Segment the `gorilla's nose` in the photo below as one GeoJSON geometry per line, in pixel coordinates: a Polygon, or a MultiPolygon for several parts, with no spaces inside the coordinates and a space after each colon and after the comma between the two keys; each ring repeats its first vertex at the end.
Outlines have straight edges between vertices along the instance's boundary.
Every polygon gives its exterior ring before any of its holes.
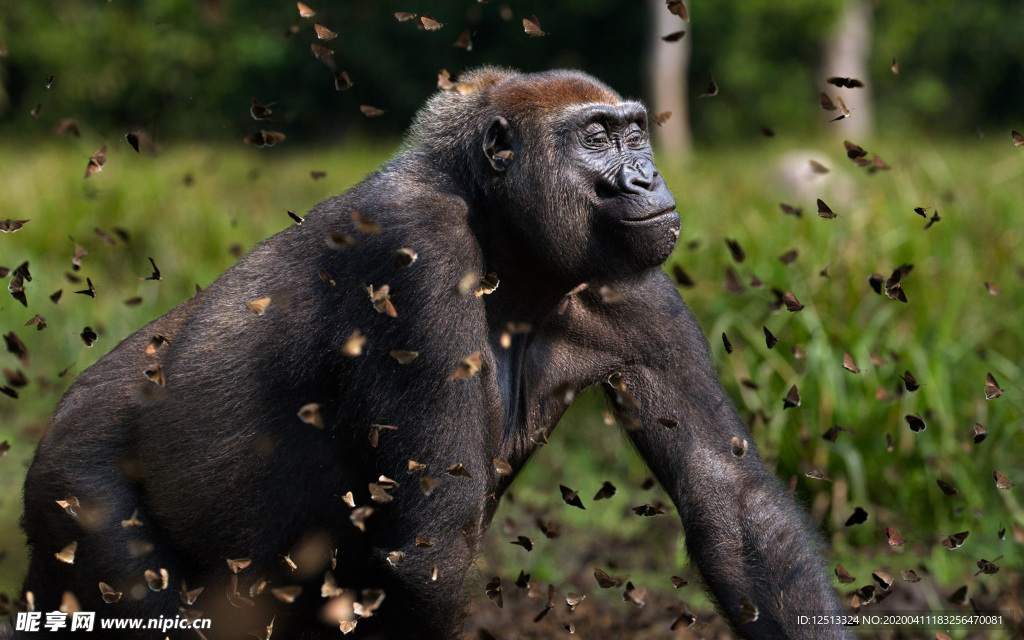
{"type": "Polygon", "coordinates": [[[651,162],[644,160],[634,162],[625,163],[620,170],[619,179],[619,186],[624,192],[637,195],[645,195],[652,191],[659,173],[651,162]]]}

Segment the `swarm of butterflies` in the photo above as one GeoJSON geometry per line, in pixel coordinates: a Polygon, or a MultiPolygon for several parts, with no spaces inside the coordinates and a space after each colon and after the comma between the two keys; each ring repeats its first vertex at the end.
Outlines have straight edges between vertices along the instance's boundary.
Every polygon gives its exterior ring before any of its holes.
{"type": "MultiPolygon", "coordinates": [[[[475,602],[472,622],[480,639],[550,637],[548,627],[538,623],[556,618],[555,626],[571,636],[588,608],[581,584],[602,590],[619,590],[626,610],[611,615],[599,603],[591,605],[595,628],[619,628],[629,635],[648,630],[655,637],[690,630],[705,638],[732,637],[722,620],[708,611],[693,612],[688,604],[629,580],[629,575],[609,573],[595,557],[571,579],[576,588],[561,593],[554,583],[545,586],[523,570],[513,582],[494,575],[482,587],[487,600],[475,602]],[[490,630],[509,627],[501,609],[529,622],[510,637],[490,630]]],[[[355,85],[347,70],[339,70],[327,43],[339,35],[320,22],[314,22],[310,54],[329,69],[336,91],[345,92],[355,85]]],[[[879,568],[871,574],[871,582],[846,593],[847,604],[855,611],[888,598],[898,581],[891,572],[879,568]]],[[[904,263],[888,274],[871,274],[868,282],[876,293],[905,304],[909,300],[903,284],[914,267],[904,263]]],[[[28,262],[13,268],[0,266],[0,277],[8,278],[8,292],[17,303],[29,307],[25,283],[33,281],[28,262]]],[[[891,169],[881,157],[848,140],[843,143],[850,162],[870,173],[891,169]]],[[[19,369],[4,369],[0,393],[15,401],[29,378],[19,369]]],[[[399,11],[393,17],[426,32],[437,32],[446,26],[430,15],[399,11]]],[[[842,97],[820,93],[820,107],[837,122],[854,116],[842,97]]],[[[242,143],[259,148],[272,147],[288,139],[282,132],[262,128],[244,137],[242,143]]],[[[367,286],[368,301],[381,313],[395,316],[388,285],[367,286]]],[[[799,312],[805,307],[791,291],[774,291],[773,311],[799,312]]],[[[371,589],[352,604],[359,615],[372,615],[386,595],[371,589]]],[[[629,508],[637,517],[650,518],[668,513],[672,507],[657,499],[629,508]]],[[[29,351],[13,330],[4,335],[5,349],[27,367],[29,351]]],[[[156,149],[154,139],[142,128],[126,133],[125,140],[135,151],[156,149]]],[[[263,103],[253,97],[249,113],[256,122],[273,122],[275,102],[263,103]]],[[[108,158],[105,144],[85,161],[85,179],[102,172],[108,158]]],[[[467,356],[451,375],[454,379],[472,377],[482,365],[479,353],[467,356]]],[[[312,427],[324,427],[317,403],[301,406],[297,418],[312,427]]],[[[949,604],[981,610],[964,585],[947,595],[949,604]]],[[[494,273],[466,284],[466,290],[483,296],[498,285],[494,273]]],[[[559,484],[561,499],[569,507],[586,510],[580,490],[559,484]]],[[[749,598],[742,598],[738,613],[740,625],[757,620],[761,612],[749,598]]],[[[557,522],[537,516],[536,525],[546,539],[558,539],[563,533],[557,522]]],[[[388,501],[394,481],[383,477],[369,487],[376,501],[388,501]]],[[[356,329],[341,350],[349,357],[359,356],[366,338],[356,329]]],[[[532,38],[547,36],[536,15],[522,19],[523,33],[532,38]]],[[[984,398],[993,401],[1005,393],[992,373],[987,373],[984,383],[984,398]]],[[[945,534],[940,543],[951,551],[964,546],[970,531],[945,534]]],[[[348,494],[346,503],[353,507],[352,524],[362,530],[373,507],[356,507],[348,494]]],[[[866,85],[859,78],[829,77],[826,84],[853,91],[866,85]]],[[[69,272],[68,280],[84,287],[73,293],[96,299],[97,286],[69,272]]],[[[977,560],[978,576],[999,573],[1001,557],[977,560]]],[[[436,77],[439,90],[456,90],[459,78],[442,68],[436,77]]],[[[97,228],[94,233],[107,244],[130,241],[128,231],[115,228],[113,236],[97,228]]],[[[168,588],[168,572],[147,571],[147,583],[155,590],[168,588]]],[[[666,9],[688,24],[689,16],[684,0],[666,0],[666,9]]],[[[1011,491],[1016,484],[1001,470],[992,470],[992,481],[998,490],[1011,491]]],[[[913,212],[926,220],[926,231],[941,220],[938,210],[918,206],[913,212]]],[[[24,228],[31,220],[0,219],[0,233],[13,234],[24,228]]],[[[606,480],[593,496],[592,501],[613,500],[620,491],[606,480]]],[[[78,123],[65,117],[54,129],[58,135],[80,136],[78,123]]],[[[726,268],[725,291],[738,294],[744,288],[734,269],[726,268]]],[[[460,30],[452,46],[469,52],[474,46],[470,29],[460,30]]],[[[846,521],[846,527],[861,525],[871,517],[866,509],[857,505],[846,521]]],[[[801,406],[801,396],[794,384],[782,400],[783,411],[801,406]]],[[[672,265],[671,274],[680,287],[693,287],[695,282],[679,265],[672,265]]],[[[270,297],[239,301],[258,316],[271,304],[270,297]]],[[[352,214],[357,230],[375,234],[381,227],[357,213],[352,214]]],[[[888,544],[897,549],[908,541],[891,525],[883,530],[888,544]]],[[[910,413],[904,417],[910,430],[917,434],[928,428],[924,417],[910,413]]],[[[395,265],[407,266],[418,258],[413,248],[399,249],[395,265]]],[[[840,585],[856,584],[856,579],[838,562],[833,570],[840,585]]],[[[816,214],[829,221],[840,215],[821,199],[816,200],[816,214]]],[[[735,436],[730,443],[733,456],[744,457],[751,443],[735,436]]],[[[916,392],[921,385],[908,369],[900,377],[907,393],[916,392]]],[[[738,241],[726,239],[733,261],[742,263],[746,255],[738,241]]],[[[707,86],[697,99],[714,98],[720,89],[709,71],[707,86]]],[[[535,540],[518,533],[510,543],[532,553],[535,540]]],[[[76,243],[71,266],[77,272],[89,251],[76,243]]],[[[99,335],[88,325],[79,333],[84,346],[92,347],[99,335]]],[[[107,602],[115,602],[122,596],[102,581],[97,587],[107,602]]],[[[428,496],[440,480],[425,474],[420,478],[421,491],[428,496]]],[[[362,103],[359,111],[368,118],[384,116],[387,110],[362,103]]],[[[389,425],[372,425],[370,443],[377,447],[381,433],[397,428],[389,425]]],[[[975,423],[969,437],[977,445],[988,436],[985,426],[975,423]]],[[[844,353],[842,367],[853,375],[861,371],[850,352],[844,353]]],[[[392,351],[391,356],[404,365],[420,355],[413,351],[392,351]]],[[[47,329],[47,319],[38,313],[24,324],[39,331],[47,329]]],[[[296,3],[300,19],[311,20],[318,12],[303,2],[296,3]]],[[[153,383],[164,386],[163,372],[158,365],[144,372],[153,383]]],[[[153,258],[148,258],[153,272],[137,279],[157,282],[163,278],[153,258]]],[[[902,569],[899,577],[909,584],[923,580],[914,569],[902,569]]],[[[56,554],[63,562],[73,562],[76,549],[75,542],[56,554]]],[[[780,202],[782,214],[802,217],[803,207],[780,202]]],[[[203,590],[182,587],[182,600],[191,605],[203,590]]],[[[72,514],[81,507],[70,495],[56,502],[72,514]]],[[[690,584],[686,578],[674,574],[664,581],[677,590],[690,584]]],[[[660,38],[669,45],[685,38],[686,30],[678,30],[660,38]]],[[[936,482],[943,495],[954,496],[959,489],[941,479],[936,482]]],[[[340,231],[328,241],[341,247],[355,242],[340,231]]],[[[671,111],[650,114],[651,121],[659,127],[670,119],[671,111]]],[[[780,340],[764,325],[766,349],[773,349],[780,340]]],[[[819,467],[805,474],[810,478],[831,481],[827,471],[819,467]]],[[[833,443],[846,428],[836,425],[822,436],[833,443]]],[[[831,169],[812,159],[809,167],[814,174],[828,174],[831,169]]],[[[247,559],[227,560],[234,574],[246,568],[247,559]]],[[[354,631],[356,620],[339,620],[342,634],[354,631]]],[[[1010,134],[1015,147],[1024,146],[1024,136],[1014,129],[1010,134]]],[[[511,467],[504,460],[493,461],[499,473],[511,473],[511,467]]],[[[451,476],[468,474],[460,463],[445,470],[451,476]]],[[[779,258],[787,265],[798,259],[795,249],[779,258]]],[[[506,22],[513,19],[512,9],[503,5],[498,9],[506,22]]],[[[252,635],[269,640],[273,633],[272,625],[252,635]]],[[[1013,537],[1024,544],[1024,529],[1014,524],[1013,537]]],[[[297,593],[274,593],[283,602],[294,601],[297,593]]],[[[733,353],[732,343],[724,332],[721,337],[726,353],[733,353]]],[[[329,579],[323,586],[324,594],[340,591],[329,579]]],[[[0,609],[9,609],[10,598],[0,593],[0,609]]],[[[609,386],[627,394],[621,381],[609,380],[609,386]]],[[[61,300],[63,289],[48,296],[55,305],[61,300]]],[[[291,211],[287,213],[296,225],[303,223],[302,217],[291,211]]],[[[293,24],[284,34],[287,38],[301,31],[293,24]]],[[[321,269],[320,278],[333,286],[330,274],[321,269]]],[[[141,526],[134,514],[123,526],[141,526]]],[[[0,457],[11,448],[7,441],[0,443],[0,457]]],[[[985,283],[991,295],[1000,294],[995,284],[985,283]]],[[[656,485],[648,478],[640,488],[647,491],[656,485]]],[[[323,171],[311,171],[314,181],[326,177],[323,171]]],[[[158,335],[147,349],[163,346],[158,335]]],[[[891,71],[899,74],[899,62],[893,57],[891,71]]],[[[530,327],[509,327],[509,336],[530,327]]],[[[884,362],[879,355],[870,355],[877,367],[884,362]]],[[[888,392],[879,388],[878,400],[888,399],[888,392]]],[[[424,471],[410,459],[410,472],[424,471]]],[[[941,630],[933,635],[938,640],[949,640],[941,630]]],[[[887,434],[887,449],[892,452],[895,444],[887,434]]],[[[770,128],[761,129],[767,138],[776,135],[770,128]]],[[[391,563],[402,562],[401,554],[388,558],[391,563]]],[[[417,544],[430,545],[430,540],[417,538],[417,544]]],[[[605,421],[612,424],[616,417],[605,414],[605,421]]],[[[31,111],[38,118],[42,104],[31,111]]],[[[126,301],[129,305],[141,303],[139,298],[126,301]]],[[[232,252],[240,256],[241,247],[232,247],[232,252]]],[[[54,78],[45,79],[48,89],[54,78]]],[[[66,369],[60,376],[72,377],[66,369]]]]}

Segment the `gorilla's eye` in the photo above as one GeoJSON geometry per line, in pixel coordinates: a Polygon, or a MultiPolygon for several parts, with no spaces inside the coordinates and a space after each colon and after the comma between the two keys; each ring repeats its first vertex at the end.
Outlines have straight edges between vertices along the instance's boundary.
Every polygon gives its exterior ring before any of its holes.
{"type": "Polygon", "coordinates": [[[593,147],[599,147],[606,146],[610,140],[604,127],[598,123],[592,123],[583,130],[584,143],[588,146],[593,147]]]}
{"type": "Polygon", "coordinates": [[[643,146],[646,139],[644,133],[638,125],[634,122],[625,133],[625,143],[631,148],[639,148],[643,146]]]}

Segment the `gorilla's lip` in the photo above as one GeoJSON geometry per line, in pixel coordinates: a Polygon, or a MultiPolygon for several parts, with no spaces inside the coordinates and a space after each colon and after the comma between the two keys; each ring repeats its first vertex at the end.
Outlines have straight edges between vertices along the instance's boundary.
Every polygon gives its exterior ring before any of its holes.
{"type": "Polygon", "coordinates": [[[642,217],[636,218],[622,218],[621,221],[625,223],[641,223],[653,221],[662,218],[662,217],[676,213],[676,207],[674,204],[642,217]]]}

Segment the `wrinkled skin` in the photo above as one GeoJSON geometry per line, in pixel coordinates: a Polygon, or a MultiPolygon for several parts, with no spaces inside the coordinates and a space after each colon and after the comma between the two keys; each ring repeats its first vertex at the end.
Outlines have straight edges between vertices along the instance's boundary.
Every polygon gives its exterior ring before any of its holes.
{"type": "Polygon", "coordinates": [[[406,150],[354,188],[317,206],[304,220],[267,240],[195,297],[143,328],[82,374],[60,402],[26,479],[24,526],[34,553],[24,589],[33,591],[39,611],[54,611],[66,589],[100,616],[174,617],[181,603],[178,587],[207,587],[193,605],[215,620],[209,638],[236,638],[274,622],[274,638],[339,638],[338,617],[353,609],[343,595],[325,614],[320,588],[337,548],[333,580],[349,594],[376,587],[387,595],[373,616],[361,619],[352,637],[443,639],[458,637],[464,617],[463,582],[479,541],[510,482],[553,429],[576,392],[601,384],[638,450],[673,500],[682,518],[689,552],[725,616],[737,626],[743,597],[759,608],[759,619],[736,627],[744,638],[844,638],[843,631],[799,628],[793,612],[835,613],[839,609],[809,525],[751,446],[743,458],[731,454],[731,438],[751,438],[718,382],[706,338],[659,266],[670,255],[680,228],[674,200],[655,166],[647,138],[647,113],[586,75],[568,71],[533,75],[484,68],[465,77],[456,91],[435,96],[415,119],[406,150]],[[225,593],[237,591],[245,598],[263,579],[271,588],[300,584],[304,592],[290,605],[266,594],[252,596],[252,608],[225,593]],[[389,285],[395,318],[377,310],[363,287],[389,285]],[[493,271],[501,281],[496,291],[479,296],[459,285],[493,271]],[[369,488],[382,474],[399,482],[387,504],[372,501],[369,488]],[[145,570],[168,570],[170,587],[157,593],[140,587],[145,570]],[[360,531],[342,497],[351,490],[356,505],[374,508],[360,531]],[[317,402],[323,429],[299,420],[300,406],[317,402]],[[481,367],[468,377],[452,377],[462,360],[478,352],[481,367]],[[53,555],[72,541],[79,543],[74,566],[59,562],[53,555]],[[100,580],[125,594],[116,605],[100,601],[100,580]],[[360,355],[342,353],[356,328],[367,338],[360,355]],[[77,519],[54,503],[71,494],[81,501],[77,519]],[[262,296],[272,298],[264,314],[254,315],[243,303],[262,296]],[[405,267],[395,263],[399,248],[415,249],[419,259],[405,267]],[[159,388],[142,373],[159,363],[167,384],[159,388]],[[354,211],[380,225],[379,234],[353,224],[354,211]],[[405,366],[389,355],[393,349],[420,352],[405,366]],[[249,567],[232,575],[225,559],[251,558],[249,567]],[[424,473],[442,481],[426,496],[419,482],[424,473]],[[154,334],[168,339],[154,354],[145,353],[154,334]],[[393,425],[371,446],[372,425],[393,425]],[[512,474],[498,474],[495,458],[510,462],[512,474]],[[140,527],[121,526],[137,508],[140,527]],[[470,477],[444,473],[459,462],[470,477]],[[504,335],[512,322],[530,330],[504,335]],[[140,539],[152,550],[134,557],[140,539]],[[431,547],[416,546],[415,535],[431,540],[431,547]],[[410,458],[426,467],[410,473],[410,458]]]}

